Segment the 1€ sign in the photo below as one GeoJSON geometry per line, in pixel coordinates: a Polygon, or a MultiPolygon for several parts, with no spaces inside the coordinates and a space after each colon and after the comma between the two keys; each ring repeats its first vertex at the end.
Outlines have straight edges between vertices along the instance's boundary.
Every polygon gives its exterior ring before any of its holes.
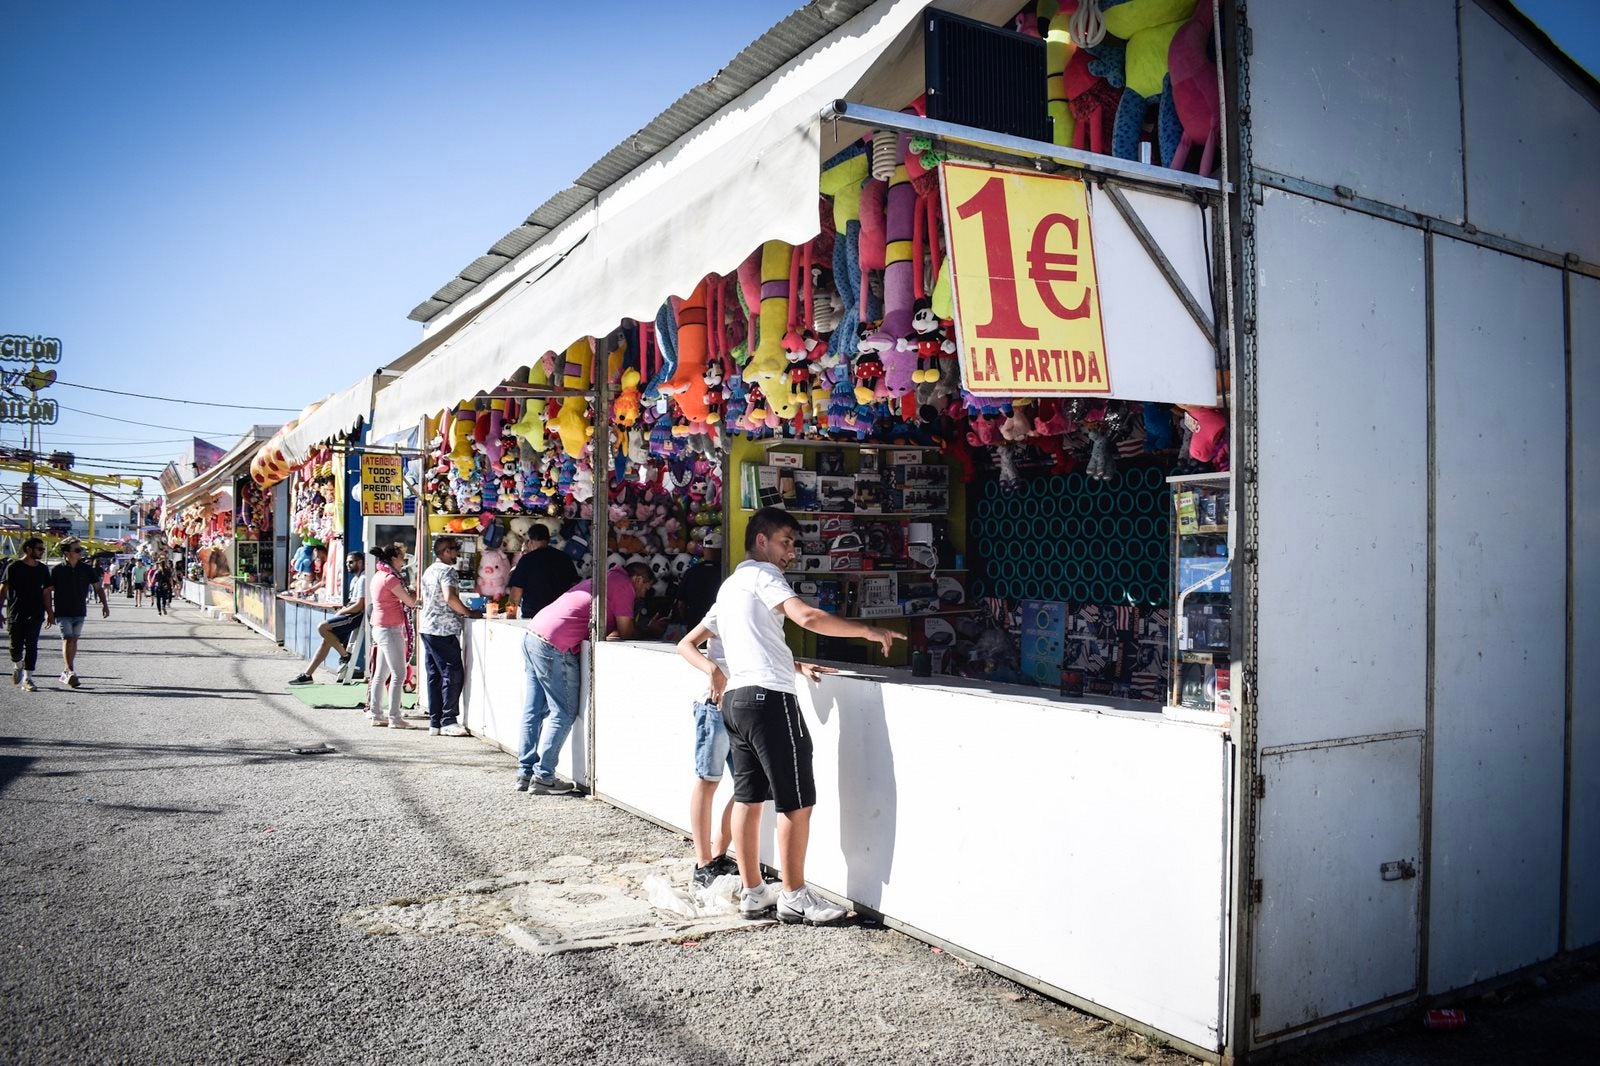
{"type": "Polygon", "coordinates": [[[941,167],[944,215],[950,252],[955,314],[964,388],[978,396],[1029,397],[1109,393],[1110,387],[1086,186],[1081,180],[948,162],[941,167]]]}

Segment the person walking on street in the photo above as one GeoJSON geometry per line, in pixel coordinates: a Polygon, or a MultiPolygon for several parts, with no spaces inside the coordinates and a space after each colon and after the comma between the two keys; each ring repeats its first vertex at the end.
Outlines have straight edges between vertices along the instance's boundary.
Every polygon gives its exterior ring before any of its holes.
{"type": "Polygon", "coordinates": [[[433,545],[435,560],[421,575],[422,606],[419,613],[418,626],[424,647],[424,662],[429,710],[429,734],[457,737],[470,735],[459,722],[459,703],[465,676],[461,649],[462,618],[483,618],[483,612],[469,609],[460,598],[460,587],[456,564],[460,551],[459,541],[453,537],[439,537],[433,545]]]}
{"type": "Polygon", "coordinates": [[[760,918],[774,910],[783,923],[827,924],[845,916],[846,911],[814,894],[805,883],[804,868],[812,812],[816,802],[811,739],[797,702],[794,657],[785,640],[784,619],[816,634],[834,637],[859,637],[878,643],[885,655],[904,634],[828,614],[798,598],[782,574],[796,556],[797,519],[780,507],[757,510],[746,527],[746,558],[721,585],[710,630],[720,635],[728,671],[691,645],[679,644],[680,654],[710,677],[710,699],[720,705],[729,739],[735,777],[733,831],[743,891],[739,909],[745,917],[760,918]],[[777,812],[776,840],[782,877],[781,892],[763,882],[759,864],[760,807],[770,798],[777,812]]]}
{"type": "Polygon", "coordinates": [[[87,603],[91,589],[100,602],[102,618],[109,618],[109,605],[98,573],[92,565],[85,561],[83,545],[75,537],[61,541],[60,550],[64,561],[52,568],[50,576],[56,619],[60,626],[64,669],[59,678],[60,682],[75,690],[81,684],[75,670],[75,661],[80,639],[87,615],[87,603]]]}
{"type": "Polygon", "coordinates": [[[163,560],[156,565],[152,578],[153,598],[158,614],[166,616],[171,603],[173,587],[173,572],[170,562],[163,560]]]}
{"type": "Polygon", "coordinates": [[[406,608],[415,608],[419,603],[400,575],[405,563],[405,551],[399,544],[373,549],[374,571],[370,586],[372,608],[371,635],[375,659],[369,680],[367,711],[371,726],[399,729],[414,728],[402,719],[402,702],[407,665],[411,623],[406,608]],[[386,683],[388,707],[386,720],[382,707],[386,683]]]}
{"type": "MultiPolygon", "coordinates": [[[[578,650],[589,634],[594,580],[586,578],[534,616],[524,641],[527,693],[523,713],[519,765],[514,787],[547,795],[571,790],[553,775],[559,755],[579,711],[580,673],[578,650]]],[[[634,636],[633,613],[636,600],[646,594],[655,580],[649,566],[637,561],[624,568],[610,568],[605,577],[606,640],[628,640],[634,636]]]]}
{"type": "Polygon", "coordinates": [[[32,675],[37,665],[38,641],[41,627],[55,622],[54,604],[50,570],[42,561],[46,545],[40,537],[32,536],[22,543],[23,556],[9,563],[0,579],[0,594],[3,598],[10,641],[13,683],[28,691],[37,691],[32,675]]]}
{"type": "Polygon", "coordinates": [[[571,557],[550,545],[550,532],[544,525],[534,524],[526,535],[527,547],[514,566],[508,582],[510,610],[514,617],[532,618],[579,581],[576,569],[571,557]]]}
{"type": "Polygon", "coordinates": [[[136,607],[142,607],[150,568],[146,560],[141,556],[132,563],[131,575],[131,589],[136,607]]]}
{"type": "Polygon", "coordinates": [[[346,605],[332,615],[317,628],[322,640],[320,647],[302,673],[289,681],[290,685],[313,684],[316,671],[322,664],[331,650],[337,648],[341,668],[347,663],[351,654],[351,643],[362,622],[366,607],[365,557],[359,552],[350,552],[346,558],[346,569],[350,576],[346,605]]]}

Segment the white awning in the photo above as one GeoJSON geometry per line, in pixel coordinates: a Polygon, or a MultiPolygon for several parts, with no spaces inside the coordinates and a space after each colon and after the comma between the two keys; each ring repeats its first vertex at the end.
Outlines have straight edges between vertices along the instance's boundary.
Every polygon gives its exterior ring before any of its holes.
{"type": "Polygon", "coordinates": [[[328,397],[308,416],[282,435],[279,442],[285,456],[291,465],[298,466],[306,460],[312,451],[336,437],[351,432],[359,420],[370,419],[375,377],[369,374],[347,388],[328,397]]]}
{"type": "Polygon", "coordinates": [[[819,232],[819,166],[823,152],[820,112],[825,104],[848,95],[887,52],[903,67],[914,22],[929,0],[881,0],[818,42],[604,192],[545,241],[564,236],[568,250],[519,283],[423,361],[375,395],[372,435],[391,434],[500,384],[547,351],[561,350],[580,337],[606,335],[624,318],[649,320],[668,295],[687,295],[707,273],[729,273],[767,239],[801,244],[819,232]]]}

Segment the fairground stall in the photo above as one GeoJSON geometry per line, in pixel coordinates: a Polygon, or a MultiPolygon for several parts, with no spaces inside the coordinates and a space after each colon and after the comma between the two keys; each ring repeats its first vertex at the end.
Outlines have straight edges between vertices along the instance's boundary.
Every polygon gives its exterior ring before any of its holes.
{"type": "MultiPolygon", "coordinates": [[[[791,634],[796,650],[846,669],[803,693],[822,795],[807,867],[813,883],[913,933],[1057,996],[1215,1059],[1413,1006],[1600,941],[1600,802],[1591,675],[1571,652],[1594,638],[1594,519],[1568,501],[1593,497],[1594,450],[1569,413],[1592,394],[1600,234],[1574,175],[1600,164],[1599,92],[1505,4],[1260,5],[1160,2],[1004,5],[882,1],[803,8],[585,173],[415,312],[437,347],[375,396],[374,434],[420,430],[428,530],[467,537],[464,579],[491,605],[523,522],[545,520],[578,561],[649,561],[669,597],[680,553],[734,563],[755,507],[785,506],[802,525],[795,591],[821,608],[902,628],[909,640],[886,662],[858,644],[791,634]],[[1545,161],[1537,201],[1518,192],[1517,140],[1545,161]]],[[[682,829],[701,679],[659,641],[591,645],[587,713],[572,750],[596,796],[682,829]]],[[[513,748],[522,687],[518,622],[469,624],[468,726],[513,748]]],[[[670,638],[676,618],[647,600],[640,621],[670,638]]]]}
{"type": "Polygon", "coordinates": [[[263,442],[276,433],[276,426],[255,426],[203,473],[167,493],[164,510],[165,532],[168,545],[182,545],[184,552],[183,579],[177,593],[188,602],[231,616],[236,612],[234,581],[236,557],[235,545],[236,481],[246,471],[263,442]]]}

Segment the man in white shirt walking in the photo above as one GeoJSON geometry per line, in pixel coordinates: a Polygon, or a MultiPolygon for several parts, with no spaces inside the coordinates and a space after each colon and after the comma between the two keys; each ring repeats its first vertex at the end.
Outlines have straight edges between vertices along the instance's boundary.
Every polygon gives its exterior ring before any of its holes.
{"type": "Polygon", "coordinates": [[[710,698],[721,705],[729,739],[735,778],[733,830],[743,890],[740,907],[743,916],[759,919],[774,911],[785,923],[823,924],[841,919],[846,911],[815,895],[805,884],[804,865],[816,792],[812,769],[812,742],[796,700],[795,660],[784,638],[784,618],[823,636],[863,638],[877,642],[885,654],[903,634],[829,614],[798,599],[782,575],[795,556],[799,522],[780,508],[762,508],[752,516],[746,530],[746,558],[721,585],[716,602],[714,631],[721,636],[727,672],[694,647],[679,644],[680,654],[710,677],[710,698]],[[760,807],[770,798],[778,814],[776,838],[783,888],[763,883],[759,866],[760,807]]]}

